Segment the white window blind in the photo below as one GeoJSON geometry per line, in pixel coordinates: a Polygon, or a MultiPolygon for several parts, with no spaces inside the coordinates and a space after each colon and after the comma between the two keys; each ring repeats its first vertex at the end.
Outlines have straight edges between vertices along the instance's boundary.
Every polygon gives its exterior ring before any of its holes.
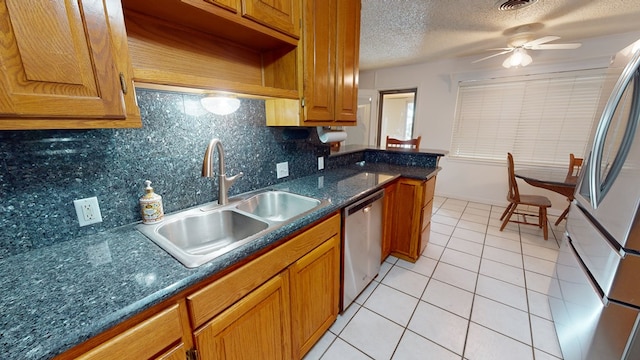
{"type": "Polygon", "coordinates": [[[454,157],[505,161],[507,152],[511,152],[518,163],[567,166],[570,152],[579,157],[584,156],[591,131],[606,69],[597,69],[521,77],[460,82],[450,155],[454,157]]]}

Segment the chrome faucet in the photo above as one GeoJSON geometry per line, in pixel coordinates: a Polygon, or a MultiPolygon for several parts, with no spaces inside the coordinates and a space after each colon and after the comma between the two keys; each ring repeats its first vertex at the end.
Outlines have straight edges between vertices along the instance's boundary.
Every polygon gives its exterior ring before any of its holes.
{"type": "Polygon", "coordinates": [[[219,183],[218,196],[218,204],[225,205],[228,203],[228,189],[243,173],[241,172],[233,177],[226,177],[224,163],[224,151],[220,140],[215,138],[210,141],[205,152],[202,169],[202,177],[214,177],[213,164],[213,153],[217,148],[218,152],[218,163],[219,167],[218,174],[219,183]]]}

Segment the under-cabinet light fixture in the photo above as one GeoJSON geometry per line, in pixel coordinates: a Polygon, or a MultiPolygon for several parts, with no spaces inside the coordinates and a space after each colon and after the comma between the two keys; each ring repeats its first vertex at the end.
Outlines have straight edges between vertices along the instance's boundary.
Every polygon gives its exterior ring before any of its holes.
{"type": "Polygon", "coordinates": [[[227,115],[237,111],[240,105],[240,100],[237,98],[226,96],[214,95],[210,95],[200,99],[202,106],[208,111],[214,114],[219,115],[227,115]]]}

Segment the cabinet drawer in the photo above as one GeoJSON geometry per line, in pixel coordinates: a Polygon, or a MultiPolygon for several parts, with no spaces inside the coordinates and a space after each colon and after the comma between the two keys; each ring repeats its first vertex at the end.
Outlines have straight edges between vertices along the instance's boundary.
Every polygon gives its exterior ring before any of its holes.
{"type": "Polygon", "coordinates": [[[280,272],[285,268],[315,248],[327,239],[340,232],[340,215],[337,214],[288,241],[280,246],[261,256],[187,297],[187,301],[191,320],[194,327],[198,327],[215,316],[234,303],[280,272]]]}
{"type": "Polygon", "coordinates": [[[82,360],[137,359],[149,359],[157,355],[168,346],[181,340],[182,336],[182,329],[178,304],[177,304],[164,311],[139,324],[80,356],[75,359],[82,360]]]}
{"type": "Polygon", "coordinates": [[[185,354],[187,353],[187,349],[185,348],[184,344],[181,344],[171,349],[159,356],[154,359],[155,360],[184,360],[185,358],[185,354]]]}
{"type": "Polygon", "coordinates": [[[427,203],[433,199],[434,195],[436,179],[436,177],[435,176],[425,182],[424,186],[424,190],[423,205],[427,205],[427,203]]]}
{"type": "Polygon", "coordinates": [[[432,215],[433,201],[429,201],[426,206],[423,207],[422,212],[422,229],[423,231],[425,227],[429,225],[430,221],[432,215]]]}
{"type": "Polygon", "coordinates": [[[421,255],[424,251],[429,241],[430,235],[430,223],[426,225],[426,226],[422,231],[420,235],[420,239],[419,254],[421,255]]]}

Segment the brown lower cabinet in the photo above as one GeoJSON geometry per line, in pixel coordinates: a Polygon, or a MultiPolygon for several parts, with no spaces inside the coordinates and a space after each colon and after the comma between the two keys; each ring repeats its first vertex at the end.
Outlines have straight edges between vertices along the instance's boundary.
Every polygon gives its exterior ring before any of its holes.
{"type": "Polygon", "coordinates": [[[56,360],[69,359],[95,360],[120,359],[188,360],[229,359],[300,359],[305,355],[336,319],[339,310],[341,227],[340,213],[336,213],[272,249],[218,278],[194,287],[76,347],[57,357],[56,360]]]}
{"type": "Polygon", "coordinates": [[[337,234],[289,267],[291,286],[291,300],[294,358],[302,358],[324,334],[334,322],[339,310],[340,288],[340,238],[337,234]]]}
{"type": "Polygon", "coordinates": [[[417,261],[427,245],[430,232],[430,223],[436,178],[435,176],[427,180],[421,180],[406,178],[402,178],[387,187],[383,234],[383,259],[390,254],[402,259],[413,262],[417,261]]]}
{"type": "Polygon", "coordinates": [[[185,311],[184,301],[171,305],[171,306],[157,314],[124,331],[107,341],[80,355],[63,354],[62,358],[86,360],[132,359],[185,360],[186,349],[183,339],[183,331],[181,311],[185,311]]]}
{"type": "Polygon", "coordinates": [[[291,338],[289,290],[289,278],[288,270],[284,270],[203,326],[194,333],[199,359],[291,359],[291,338]]]}

